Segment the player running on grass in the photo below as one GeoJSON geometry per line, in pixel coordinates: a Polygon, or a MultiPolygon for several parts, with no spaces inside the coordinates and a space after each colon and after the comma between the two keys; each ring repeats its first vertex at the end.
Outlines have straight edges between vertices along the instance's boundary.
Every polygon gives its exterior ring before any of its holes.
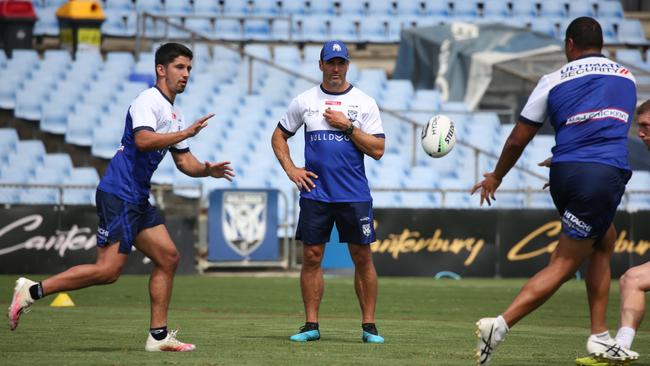
{"type": "Polygon", "coordinates": [[[97,212],[99,217],[99,225],[97,233],[97,259],[95,264],[79,265],[37,283],[25,278],[18,278],[8,314],[10,330],[16,330],[21,315],[30,309],[34,301],[54,293],[114,282],[118,279],[133,245],[153,261],[154,265],[149,284],[151,307],[150,331],[145,346],[146,351],[192,351],[196,346],[176,340],[176,331],[167,329],[167,315],[175,271],[179,261],[179,254],[157,209],[149,204],[150,182],[153,173],[169,149],[178,169],[189,176],[232,179],[234,173],[228,162],[213,163],[209,162],[201,163],[190,153],[186,139],[195,135],[207,126],[207,120],[214,115],[206,115],[184,129],[184,117],[174,102],[176,95],[184,91],[189,77],[193,53],[186,47],[177,43],[168,43],[161,46],[156,52],[155,58],[157,79],[155,86],[142,92],[131,104],[126,115],[125,128],[120,147],[111,161],[96,191],[97,212]]]}
{"type": "Polygon", "coordinates": [[[498,317],[480,319],[477,324],[478,343],[476,353],[480,365],[488,364],[496,346],[504,339],[510,328],[549,299],[565,281],[571,278],[582,263],[589,258],[589,268],[585,278],[591,317],[591,334],[587,342],[587,352],[599,360],[628,361],[638,358],[638,354],[619,345],[610,337],[605,319],[611,278],[610,265],[616,234],[612,222],[631,173],[627,159],[627,136],[636,103],[636,81],[629,71],[601,54],[603,40],[601,27],[596,20],[588,17],[581,17],[572,21],[566,30],[565,43],[565,54],[569,63],[557,71],[542,77],[526,103],[518,122],[507,140],[494,172],[485,174],[485,179],[475,185],[472,192],[481,191],[481,204],[485,201],[489,204],[506,173],[510,170],[547,116],[556,133],[550,170],[550,188],[552,197],[562,221],[562,233],[548,265],[529,280],[507,309],[498,317]]]}

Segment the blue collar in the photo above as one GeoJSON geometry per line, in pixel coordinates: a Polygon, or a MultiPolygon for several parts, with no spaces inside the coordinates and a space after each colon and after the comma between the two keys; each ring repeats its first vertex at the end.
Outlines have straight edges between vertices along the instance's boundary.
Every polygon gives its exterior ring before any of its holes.
{"type": "Polygon", "coordinates": [[[325,90],[322,84],[321,84],[319,85],[322,92],[329,95],[343,95],[349,92],[353,87],[352,83],[345,91],[341,92],[332,92],[325,90]]]}
{"type": "Polygon", "coordinates": [[[154,88],[158,90],[163,97],[173,106],[174,104],[163,92],[162,90],[157,87],[157,85],[155,85],[154,88]]]}

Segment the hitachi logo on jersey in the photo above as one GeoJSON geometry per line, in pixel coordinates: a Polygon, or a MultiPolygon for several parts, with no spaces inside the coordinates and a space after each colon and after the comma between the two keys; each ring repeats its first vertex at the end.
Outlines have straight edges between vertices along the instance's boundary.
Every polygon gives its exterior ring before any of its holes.
{"type": "Polygon", "coordinates": [[[604,63],[600,63],[596,62],[594,63],[570,64],[564,68],[560,70],[560,75],[562,80],[568,78],[572,77],[579,76],[590,73],[622,74],[624,75],[629,74],[629,70],[622,66],[616,63],[610,62],[604,63]]]}
{"type": "Polygon", "coordinates": [[[592,228],[592,226],[586,223],[578,218],[570,212],[566,210],[563,215],[563,221],[569,226],[583,230],[587,234],[591,232],[592,228]]]}
{"type": "Polygon", "coordinates": [[[322,132],[318,132],[320,133],[315,133],[311,135],[310,136],[310,142],[325,141],[335,141],[339,142],[346,141],[351,141],[349,137],[344,135],[341,133],[338,134],[334,133],[322,132]]]}
{"type": "Polygon", "coordinates": [[[603,109],[601,110],[593,111],[582,113],[577,114],[570,117],[566,120],[566,125],[570,125],[580,123],[589,120],[596,120],[600,119],[611,118],[616,119],[624,123],[628,122],[629,115],[624,111],[616,109],[603,109]]]}

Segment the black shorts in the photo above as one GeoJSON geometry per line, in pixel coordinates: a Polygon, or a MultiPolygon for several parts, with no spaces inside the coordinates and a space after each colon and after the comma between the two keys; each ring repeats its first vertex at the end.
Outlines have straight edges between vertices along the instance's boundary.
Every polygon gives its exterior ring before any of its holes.
{"type": "Polygon", "coordinates": [[[334,223],[338,229],[340,243],[369,244],[375,241],[375,235],[372,212],[372,202],[340,202],[330,203],[300,198],[300,212],[296,235],[296,239],[307,245],[314,244],[323,244],[328,242],[334,223]]]}
{"type": "Polygon", "coordinates": [[[550,189],[553,200],[562,220],[562,232],[575,239],[594,239],[599,240],[606,232],[613,221],[616,211],[625,190],[625,186],[632,172],[608,165],[595,163],[553,163],[550,170],[550,189]]]}
{"type": "Polygon", "coordinates": [[[136,236],[142,230],[159,225],[165,222],[155,207],[151,206],[148,201],[138,204],[134,204],[127,202],[112,194],[97,189],[96,194],[96,204],[99,221],[97,233],[97,245],[101,248],[119,241],[119,252],[125,254],[129,254],[136,236]]]}

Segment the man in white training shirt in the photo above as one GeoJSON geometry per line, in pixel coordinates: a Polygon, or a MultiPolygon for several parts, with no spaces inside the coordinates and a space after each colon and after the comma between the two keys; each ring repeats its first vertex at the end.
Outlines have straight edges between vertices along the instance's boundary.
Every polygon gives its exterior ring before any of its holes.
{"type": "Polygon", "coordinates": [[[158,49],[155,56],[157,80],[155,86],[140,93],[128,109],[121,145],[112,159],[97,189],[96,196],[99,225],[97,235],[97,260],[95,264],[79,265],[37,283],[25,278],[18,278],[8,315],[10,330],[16,329],[21,314],[30,308],[35,300],[54,293],[115,282],[119,277],[133,245],[153,261],[154,265],[149,284],[151,307],[150,331],[145,346],[145,351],[163,351],[182,352],[195,350],[194,344],[180,342],[175,338],[176,331],[167,331],[167,314],[172,288],[174,274],[180,257],[159,213],[148,201],[152,174],[168,150],[172,153],[177,168],[189,176],[223,178],[231,180],[234,174],[228,162],[213,163],[207,162],[201,163],[190,153],[186,139],[195,135],[205,127],[212,114],[202,117],[185,129],[183,115],[174,102],[176,95],[184,91],[191,69],[192,51],[179,43],[166,43],[158,49]]]}
{"type": "Polygon", "coordinates": [[[383,155],[385,138],[378,107],[375,100],[350,84],[346,79],[349,63],[349,55],[345,44],[339,41],[326,42],[321,51],[319,65],[323,75],[321,84],[299,95],[290,103],[287,113],[283,116],[273,134],[272,145],[276,156],[289,178],[300,190],[300,213],[296,236],[303,244],[303,264],[301,272],[301,290],[306,313],[306,322],[299,332],[291,337],[292,341],[303,342],[321,339],[318,324],[318,311],[324,288],[321,264],[326,243],[329,239],[332,228],[336,224],[341,242],[347,242],[349,251],[355,266],[355,287],[362,313],[362,341],[370,343],[383,343],[384,339],[378,335],[374,317],[377,294],[377,276],[372,260],[370,245],[375,239],[372,210],[372,201],[364,166],[365,154],[378,161],[383,155]],[[291,159],[287,141],[303,124],[305,128],[305,168],[295,167],[291,159]]]}

